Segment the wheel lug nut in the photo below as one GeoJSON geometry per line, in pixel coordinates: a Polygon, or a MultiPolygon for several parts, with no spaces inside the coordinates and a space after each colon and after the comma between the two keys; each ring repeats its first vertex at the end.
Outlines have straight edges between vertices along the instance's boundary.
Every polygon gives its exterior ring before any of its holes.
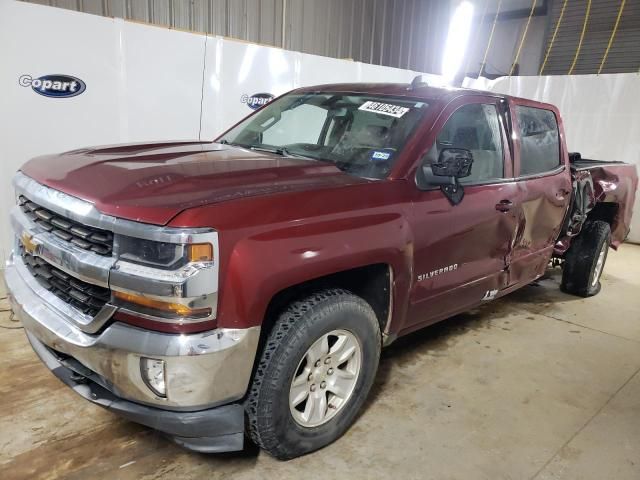
{"type": "Polygon", "coordinates": [[[316,390],[316,386],[317,385],[313,384],[310,387],[310,391],[313,392],[316,390]]]}
{"type": "Polygon", "coordinates": [[[320,386],[323,390],[326,386],[326,382],[324,380],[323,382],[321,382],[320,386]]]}
{"type": "Polygon", "coordinates": [[[328,375],[332,375],[333,373],[333,369],[331,368],[329,368],[327,372],[328,375]]]}
{"type": "Polygon", "coordinates": [[[327,357],[324,362],[326,364],[330,364],[331,362],[331,358],[329,357],[327,357]]]}
{"type": "Polygon", "coordinates": [[[313,375],[311,372],[308,376],[308,381],[311,381],[313,379],[313,375]]]}
{"type": "Polygon", "coordinates": [[[315,367],[319,367],[321,364],[321,360],[318,360],[317,362],[316,360],[315,367]]]}

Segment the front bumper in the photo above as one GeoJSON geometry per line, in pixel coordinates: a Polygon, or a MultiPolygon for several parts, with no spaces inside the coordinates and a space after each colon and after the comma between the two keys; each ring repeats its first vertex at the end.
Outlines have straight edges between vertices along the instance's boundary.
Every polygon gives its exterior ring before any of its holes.
{"type": "Polygon", "coordinates": [[[221,329],[190,335],[167,334],[145,330],[117,322],[111,324],[95,335],[83,332],[69,316],[68,304],[59,305],[27,270],[20,257],[13,256],[7,264],[4,277],[10,302],[15,315],[19,318],[35,351],[54,374],[86,399],[135,421],[167,433],[184,446],[199,451],[227,451],[241,448],[244,420],[241,405],[232,403],[243,397],[248,387],[260,333],[259,327],[244,329],[221,329]],[[140,366],[141,356],[164,360],[167,390],[166,398],[156,396],[147,386],[142,377],[140,366]]]}
{"type": "Polygon", "coordinates": [[[14,255],[7,265],[5,276],[9,298],[14,312],[21,321],[26,331],[53,350],[72,357],[104,380],[105,384],[118,396],[133,401],[172,410],[198,410],[232,402],[243,397],[248,387],[259,338],[259,327],[244,329],[219,329],[191,335],[166,334],[142,329],[118,322],[110,324],[100,333],[95,335],[84,332],[71,319],[68,306],[44,289],[27,270],[20,257],[14,255]],[[164,360],[165,364],[167,392],[166,398],[156,396],[145,384],[140,369],[140,357],[164,360]]]}
{"type": "Polygon", "coordinates": [[[244,410],[241,404],[230,404],[211,409],[192,412],[174,412],[146,406],[124,400],[89,378],[84,377],[75,369],[65,366],[61,360],[32,334],[27,330],[27,336],[34,350],[43,362],[52,372],[58,378],[78,394],[87,400],[132,421],[145,425],[168,435],[175,442],[188,449],[201,452],[225,452],[242,450],[244,439],[244,410]]]}

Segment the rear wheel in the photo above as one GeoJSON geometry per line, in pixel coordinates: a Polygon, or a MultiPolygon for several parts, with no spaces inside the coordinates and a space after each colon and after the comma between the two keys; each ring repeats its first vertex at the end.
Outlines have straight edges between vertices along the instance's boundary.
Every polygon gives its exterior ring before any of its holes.
{"type": "Polygon", "coordinates": [[[588,221],[583,227],[581,232],[573,241],[565,256],[561,288],[565,292],[585,297],[596,295],[601,289],[600,279],[605,265],[610,241],[611,233],[609,224],[603,221],[588,221]]]}
{"type": "Polygon", "coordinates": [[[296,457],[324,447],[341,436],[353,422],[373,383],[380,355],[381,343],[380,331],[375,313],[363,299],[341,289],[331,289],[321,291],[291,305],[281,314],[269,335],[261,356],[251,388],[247,404],[249,434],[254,442],[276,458],[287,459],[296,457]]]}

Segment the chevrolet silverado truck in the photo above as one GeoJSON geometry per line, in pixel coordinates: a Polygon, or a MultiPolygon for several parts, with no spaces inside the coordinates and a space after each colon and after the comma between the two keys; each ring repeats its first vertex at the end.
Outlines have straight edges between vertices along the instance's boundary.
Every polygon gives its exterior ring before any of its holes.
{"type": "Polygon", "coordinates": [[[16,243],[5,273],[11,305],[36,353],[53,374],[87,400],[138,423],[157,429],[185,448],[205,452],[242,450],[246,436],[273,456],[286,460],[318,449],[339,438],[355,420],[374,381],[382,348],[401,336],[514,291],[540,278],[551,262],[563,265],[562,289],[584,297],[597,294],[609,247],[616,249],[628,234],[637,181],[635,167],[622,163],[587,160],[567,151],[560,112],[552,105],[480,91],[433,88],[416,82],[408,84],[341,84],[298,89],[275,99],[211,142],[152,143],[89,148],[29,160],[14,177],[16,204],[10,213],[16,243]]]}

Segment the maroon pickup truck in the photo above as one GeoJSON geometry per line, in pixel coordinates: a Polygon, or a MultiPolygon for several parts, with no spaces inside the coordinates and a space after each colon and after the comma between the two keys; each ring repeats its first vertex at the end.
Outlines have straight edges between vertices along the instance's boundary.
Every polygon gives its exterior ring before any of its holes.
{"type": "Polygon", "coordinates": [[[347,84],[300,88],[272,101],[212,142],[157,143],[90,148],[32,159],[14,176],[17,204],[10,213],[17,240],[5,274],[12,307],[36,353],[54,374],[87,400],[161,432],[187,448],[207,452],[240,450],[246,435],[276,458],[290,458],[324,447],[344,433],[361,409],[376,375],[381,348],[398,337],[518,289],[543,275],[550,262],[563,265],[562,289],[584,297],[596,294],[609,247],[617,248],[628,234],[637,181],[635,167],[621,163],[586,160],[567,152],[560,113],[551,105],[479,91],[433,88],[418,84],[347,84]]]}

